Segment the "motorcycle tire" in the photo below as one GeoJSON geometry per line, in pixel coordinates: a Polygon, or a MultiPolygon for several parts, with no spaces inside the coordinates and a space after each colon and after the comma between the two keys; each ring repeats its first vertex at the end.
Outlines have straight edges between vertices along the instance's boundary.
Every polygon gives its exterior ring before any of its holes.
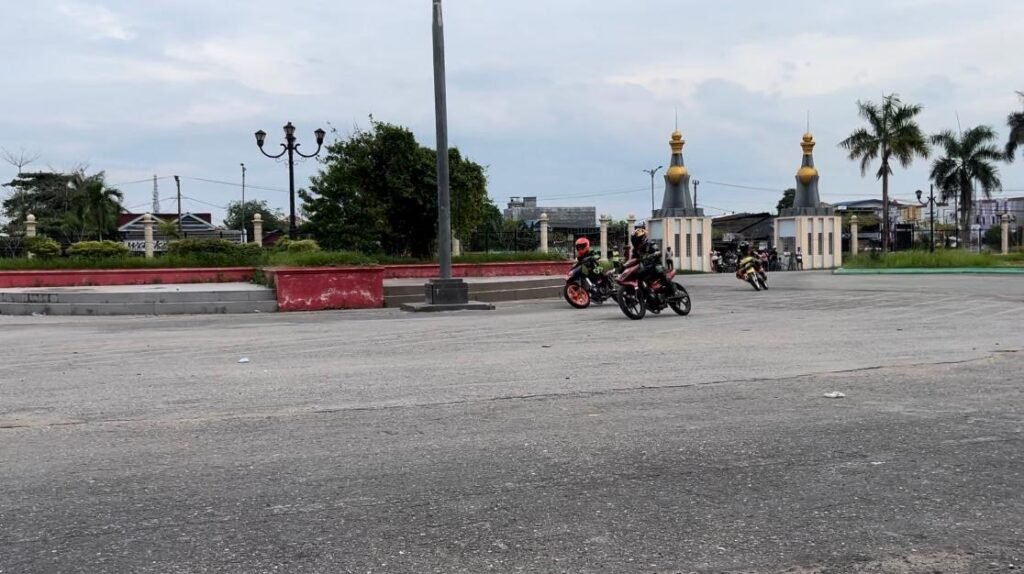
{"type": "Polygon", "coordinates": [[[756,280],[752,277],[751,277],[747,279],[748,283],[752,285],[756,292],[757,291],[761,291],[761,289],[756,280]]]}
{"type": "Polygon", "coordinates": [[[577,309],[584,309],[590,306],[591,302],[591,297],[589,292],[581,285],[575,282],[568,282],[563,289],[563,296],[568,303],[573,307],[577,309]]]}
{"type": "Polygon", "coordinates": [[[677,296],[681,293],[683,296],[680,298],[676,298],[669,301],[669,305],[675,313],[681,316],[686,316],[690,314],[691,308],[691,300],[689,294],[683,286],[674,282],[677,296]]]}
{"type": "Polygon", "coordinates": [[[758,279],[758,283],[759,283],[762,290],[768,290],[768,288],[767,281],[764,279],[759,277],[758,279]]]}
{"type": "Polygon", "coordinates": [[[642,320],[646,314],[647,308],[643,298],[637,290],[630,288],[621,290],[618,296],[618,303],[620,308],[627,317],[633,320],[642,320]]]}

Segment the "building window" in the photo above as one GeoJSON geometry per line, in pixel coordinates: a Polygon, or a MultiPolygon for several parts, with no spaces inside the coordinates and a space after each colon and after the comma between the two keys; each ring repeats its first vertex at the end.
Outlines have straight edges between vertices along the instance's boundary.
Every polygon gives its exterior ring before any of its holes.
{"type": "Polygon", "coordinates": [[[820,232],[819,232],[817,236],[818,240],[818,248],[817,252],[820,256],[824,254],[824,248],[823,244],[824,238],[824,233],[820,232]]]}
{"type": "Polygon", "coordinates": [[[703,257],[704,253],[703,240],[703,234],[697,234],[697,245],[698,257],[703,257]]]}
{"type": "Polygon", "coordinates": [[[828,246],[829,256],[834,255],[834,234],[833,232],[829,232],[828,237],[828,246]]]}
{"type": "Polygon", "coordinates": [[[689,232],[686,235],[686,258],[692,258],[692,236],[689,232]]]}
{"type": "Polygon", "coordinates": [[[813,232],[808,232],[807,237],[808,252],[807,255],[812,256],[814,252],[813,232]]]}

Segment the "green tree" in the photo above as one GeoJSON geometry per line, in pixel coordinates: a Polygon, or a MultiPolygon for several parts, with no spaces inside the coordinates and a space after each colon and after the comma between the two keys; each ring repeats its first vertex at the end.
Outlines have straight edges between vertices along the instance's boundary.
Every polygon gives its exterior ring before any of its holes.
{"type": "Polygon", "coordinates": [[[904,104],[896,93],[883,97],[881,105],[871,102],[858,102],[859,115],[868,123],[868,127],[855,130],[849,137],[840,143],[840,147],[848,151],[850,160],[859,160],[862,174],[866,175],[872,162],[879,158],[881,164],[876,175],[882,182],[883,220],[883,251],[888,251],[890,230],[889,197],[889,179],[892,174],[892,160],[897,161],[904,168],[908,168],[916,157],[928,158],[930,152],[928,142],[915,119],[924,108],[919,105],[904,104]]]}
{"type": "Polygon", "coordinates": [[[288,227],[287,217],[282,210],[271,208],[265,200],[249,200],[244,203],[244,209],[241,201],[228,202],[224,225],[227,229],[242,229],[243,216],[248,238],[254,237],[254,232],[252,221],[255,214],[260,213],[262,221],[264,234],[274,231],[286,231],[288,227]]]}
{"type": "MultiPolygon", "coordinates": [[[[1006,159],[1013,162],[1018,145],[1024,144],[1024,110],[1010,114],[1007,118],[1007,123],[1010,131],[1005,149],[1006,159]]],[[[1024,92],[1017,92],[1021,99],[1024,103],[1024,92]]]]}
{"type": "Polygon", "coordinates": [[[930,177],[940,192],[943,202],[957,197],[960,204],[962,237],[969,237],[970,218],[973,208],[973,198],[975,186],[980,186],[980,190],[986,198],[990,198],[993,191],[1001,189],[1001,183],[995,162],[1003,160],[1005,156],[995,143],[997,136],[990,126],[978,126],[969,129],[958,135],[948,130],[931,137],[932,143],[943,148],[944,155],[936,159],[932,167],[930,177]]]}
{"type": "Polygon", "coordinates": [[[74,219],[84,225],[86,232],[82,235],[90,235],[95,234],[96,238],[101,241],[106,237],[114,236],[117,232],[117,215],[123,211],[122,203],[124,195],[118,190],[106,186],[103,172],[87,177],[82,171],[74,175],[71,184],[74,188],[75,200],[74,219]]]}
{"type": "MultiPolygon", "coordinates": [[[[310,189],[300,193],[309,217],[308,228],[323,247],[330,249],[353,249],[367,253],[382,252],[389,254],[428,258],[432,255],[437,238],[436,156],[434,151],[417,143],[412,132],[403,127],[376,121],[371,119],[371,129],[357,131],[347,139],[340,139],[329,145],[320,174],[312,178],[310,189]]],[[[464,238],[486,223],[493,214],[486,190],[486,175],[483,167],[463,157],[457,148],[449,151],[453,233],[464,238]]]]}
{"type": "Polygon", "coordinates": [[[794,204],[796,191],[795,188],[790,188],[785,190],[783,196],[780,200],[777,205],[777,211],[780,215],[782,210],[792,208],[794,204]]]}
{"type": "Polygon", "coordinates": [[[18,232],[23,230],[25,218],[31,213],[36,216],[38,233],[68,243],[80,241],[88,237],[112,236],[116,231],[116,216],[121,210],[122,193],[106,186],[104,172],[86,175],[82,169],[71,173],[40,172],[22,173],[4,186],[13,189],[11,194],[2,204],[3,213],[9,219],[8,230],[18,232]]]}

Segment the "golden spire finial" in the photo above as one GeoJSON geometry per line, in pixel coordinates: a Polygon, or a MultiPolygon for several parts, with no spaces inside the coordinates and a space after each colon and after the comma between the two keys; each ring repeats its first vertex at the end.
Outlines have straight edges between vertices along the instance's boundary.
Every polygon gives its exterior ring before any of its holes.
{"type": "Polygon", "coordinates": [[[681,153],[684,146],[686,142],[683,138],[682,132],[677,129],[671,134],[670,145],[672,149],[673,153],[681,153]]]}
{"type": "Polygon", "coordinates": [[[816,144],[814,141],[813,136],[809,131],[803,135],[801,146],[803,150],[804,155],[811,155],[816,144]]]}

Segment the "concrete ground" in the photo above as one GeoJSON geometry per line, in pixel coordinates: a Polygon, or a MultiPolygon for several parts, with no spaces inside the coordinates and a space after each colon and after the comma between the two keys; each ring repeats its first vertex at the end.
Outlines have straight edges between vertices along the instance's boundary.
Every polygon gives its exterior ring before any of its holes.
{"type": "Polygon", "coordinates": [[[665,572],[922,573],[1014,572],[1024,566],[1024,334],[1024,278],[987,276],[840,277],[813,273],[773,274],[771,291],[760,293],[728,276],[682,277],[695,302],[691,317],[664,315],[629,322],[615,306],[575,311],[559,300],[503,305],[496,311],[417,317],[394,310],[331,313],[139,318],[0,317],[0,571],[89,573],[268,572],[665,572]]]}

